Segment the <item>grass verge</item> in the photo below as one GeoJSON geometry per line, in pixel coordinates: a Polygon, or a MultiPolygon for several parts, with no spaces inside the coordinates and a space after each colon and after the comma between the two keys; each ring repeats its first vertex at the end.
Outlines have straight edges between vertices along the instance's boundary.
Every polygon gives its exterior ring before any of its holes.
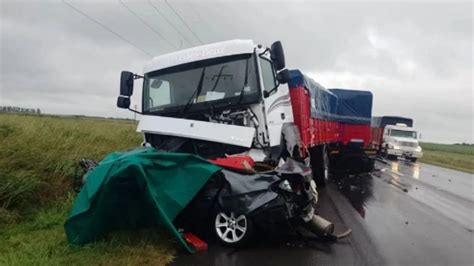
{"type": "Polygon", "coordinates": [[[28,220],[17,224],[2,225],[0,229],[0,265],[164,265],[170,262],[173,258],[175,244],[171,241],[175,239],[162,231],[155,229],[147,229],[130,232],[117,232],[100,241],[81,247],[70,247],[67,242],[63,226],[64,222],[73,200],[73,196],[69,196],[65,200],[52,203],[38,211],[28,215],[28,220]]]}
{"type": "Polygon", "coordinates": [[[474,146],[472,145],[445,144],[425,143],[421,143],[423,150],[423,156],[420,160],[421,162],[435,165],[474,174],[474,146]]]}
{"type": "Polygon", "coordinates": [[[136,124],[128,121],[80,117],[65,117],[7,114],[0,114],[0,265],[139,265],[145,264],[164,265],[173,259],[175,247],[172,237],[157,229],[146,229],[130,232],[117,232],[100,241],[81,247],[72,248],[68,245],[63,226],[75,196],[71,191],[76,162],[83,157],[99,160],[112,151],[126,150],[138,146],[142,140],[141,135],[135,132],[136,124]]]}

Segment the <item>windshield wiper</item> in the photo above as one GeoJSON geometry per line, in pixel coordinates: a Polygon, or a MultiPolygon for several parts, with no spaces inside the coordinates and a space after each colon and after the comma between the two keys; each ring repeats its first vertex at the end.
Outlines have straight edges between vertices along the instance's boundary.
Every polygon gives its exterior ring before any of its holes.
{"type": "MultiPolygon", "coordinates": [[[[248,78],[249,60],[251,59],[247,59],[246,63],[246,67],[244,79],[244,84],[241,90],[239,95],[240,95],[237,105],[239,105],[243,98],[245,88],[248,87],[248,78]]],[[[230,106],[233,104],[230,102],[217,102],[210,105],[211,114],[213,113],[213,109],[217,107],[225,107],[230,106]]],[[[213,89],[213,91],[216,85],[217,85],[217,81],[213,89]]],[[[218,76],[222,76],[220,72],[218,76]]]]}
{"type": "Polygon", "coordinates": [[[182,110],[182,114],[185,114],[190,107],[191,107],[194,102],[192,101],[197,97],[198,97],[201,92],[203,85],[204,78],[205,74],[206,67],[204,67],[202,71],[198,85],[185,105],[182,110]]]}
{"type": "Polygon", "coordinates": [[[246,67],[244,80],[244,84],[240,92],[239,102],[238,100],[237,104],[238,106],[241,102],[242,101],[245,90],[248,86],[248,77],[249,61],[251,59],[247,59],[246,63],[246,67]]]}
{"type": "Polygon", "coordinates": [[[219,72],[218,75],[214,76],[215,78],[216,76],[216,81],[213,86],[211,90],[213,93],[217,87],[218,83],[219,82],[221,77],[227,76],[229,75],[223,75],[222,73],[225,67],[226,69],[227,65],[225,65],[221,67],[219,72]]]}

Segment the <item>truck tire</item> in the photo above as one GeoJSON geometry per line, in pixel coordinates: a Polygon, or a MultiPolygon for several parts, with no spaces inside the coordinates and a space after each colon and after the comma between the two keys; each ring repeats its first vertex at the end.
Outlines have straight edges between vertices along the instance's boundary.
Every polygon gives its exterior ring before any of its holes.
{"type": "Polygon", "coordinates": [[[411,162],[415,163],[417,160],[417,158],[413,157],[412,158],[408,158],[411,162]]]}
{"type": "Polygon", "coordinates": [[[385,145],[384,149],[383,147],[383,152],[382,153],[383,157],[388,159],[389,155],[388,154],[388,145],[385,145]]]}
{"type": "Polygon", "coordinates": [[[384,149],[383,156],[385,159],[390,160],[395,160],[395,161],[397,160],[397,156],[388,154],[388,145],[386,145],[384,149]]]}
{"type": "Polygon", "coordinates": [[[310,152],[311,156],[311,165],[313,173],[313,179],[315,180],[317,187],[325,187],[326,185],[326,180],[328,179],[329,171],[329,159],[327,151],[325,144],[324,146],[316,147],[310,152]]]}

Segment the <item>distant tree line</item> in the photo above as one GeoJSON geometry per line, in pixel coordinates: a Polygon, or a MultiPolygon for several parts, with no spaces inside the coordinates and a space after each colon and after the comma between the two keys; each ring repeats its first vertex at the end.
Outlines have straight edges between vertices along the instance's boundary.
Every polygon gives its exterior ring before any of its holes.
{"type": "Polygon", "coordinates": [[[15,113],[24,113],[37,114],[41,114],[41,112],[39,108],[26,108],[14,106],[0,106],[0,112],[15,113]]]}

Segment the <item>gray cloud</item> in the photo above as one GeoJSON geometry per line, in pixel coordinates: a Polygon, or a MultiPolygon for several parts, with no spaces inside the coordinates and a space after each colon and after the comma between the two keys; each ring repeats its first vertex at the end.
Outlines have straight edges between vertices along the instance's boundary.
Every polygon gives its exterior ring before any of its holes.
{"type": "MultiPolygon", "coordinates": [[[[472,3],[311,3],[218,1],[169,2],[190,27],[193,32],[177,17],[165,1],[153,0],[153,5],[161,12],[157,12],[147,1],[125,1],[125,5],[153,28],[148,27],[117,2],[70,2],[76,7],[105,25],[142,49],[154,56],[201,43],[193,34],[206,43],[238,38],[249,38],[268,46],[276,39],[283,42],[289,67],[302,69],[327,87],[342,87],[371,90],[374,94],[374,114],[398,114],[412,117],[426,140],[447,142],[472,141],[473,112],[472,75],[472,3]]],[[[44,112],[57,113],[131,117],[131,113],[115,108],[120,71],[126,69],[139,72],[150,57],[79,14],[60,1],[40,2],[22,2],[4,1],[1,6],[0,105],[15,105],[41,108],[44,112]]],[[[139,91],[134,100],[139,106],[139,91]]]]}

